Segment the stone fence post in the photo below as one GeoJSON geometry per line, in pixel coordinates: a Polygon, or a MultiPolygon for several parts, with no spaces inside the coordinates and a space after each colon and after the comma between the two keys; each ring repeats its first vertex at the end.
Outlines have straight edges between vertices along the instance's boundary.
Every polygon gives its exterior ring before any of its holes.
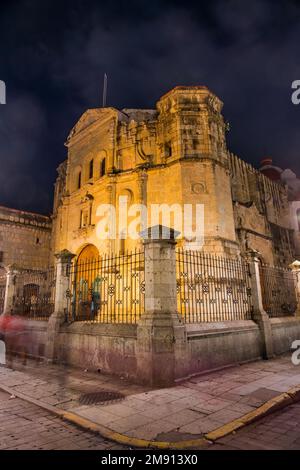
{"type": "Polygon", "coordinates": [[[179,233],[166,227],[159,225],[141,232],[141,236],[144,240],[145,256],[145,311],[140,320],[137,327],[137,374],[139,382],[157,386],[171,386],[176,378],[176,371],[185,360],[186,336],[185,326],[177,314],[176,275],[176,260],[175,256],[176,238],[179,233]]]}
{"type": "Polygon", "coordinates": [[[63,250],[55,255],[57,260],[56,265],[55,301],[54,312],[50,317],[48,322],[47,333],[46,351],[45,355],[47,360],[51,361],[55,361],[56,351],[56,344],[60,326],[64,322],[67,306],[67,298],[66,293],[69,286],[68,267],[71,263],[75,255],[67,250],[63,250]]]}
{"type": "Polygon", "coordinates": [[[19,271],[15,265],[11,265],[7,267],[6,268],[6,281],[5,296],[4,301],[3,314],[11,314],[13,311],[14,300],[16,293],[17,284],[16,281],[16,277],[19,271]]]}
{"type": "Polygon", "coordinates": [[[263,356],[267,359],[274,357],[273,342],[272,329],[270,319],[268,315],[265,311],[263,305],[262,296],[259,267],[260,261],[258,257],[259,253],[254,250],[248,252],[249,263],[251,279],[251,283],[253,306],[253,313],[252,317],[254,321],[258,324],[261,332],[263,344],[263,356]]]}
{"type": "Polygon", "coordinates": [[[296,260],[294,262],[290,264],[290,268],[293,272],[295,274],[296,284],[296,289],[297,305],[297,309],[295,315],[295,316],[300,317],[300,261],[296,260]]]}

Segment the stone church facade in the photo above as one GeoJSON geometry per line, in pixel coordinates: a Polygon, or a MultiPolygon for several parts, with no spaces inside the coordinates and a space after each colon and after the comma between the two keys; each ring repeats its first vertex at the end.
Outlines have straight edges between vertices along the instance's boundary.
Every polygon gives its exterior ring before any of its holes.
{"type": "MultiPolygon", "coordinates": [[[[52,254],[67,249],[76,255],[80,254],[85,247],[90,246],[97,249],[99,254],[130,250],[139,245],[141,241],[128,239],[100,240],[95,231],[98,222],[97,207],[101,204],[111,204],[118,210],[119,196],[127,196],[129,204],[144,204],[148,207],[152,204],[204,204],[204,251],[229,256],[243,255],[250,249],[258,251],[263,262],[276,265],[280,264],[287,265],[294,260],[293,233],[290,222],[288,196],[285,186],[268,178],[250,165],[228,151],[226,143],[226,124],[221,112],[224,103],[206,87],[176,87],[161,98],[154,109],[131,109],[99,108],[87,110],[73,128],[67,139],[68,157],[59,167],[55,190],[52,241],[52,254]]],[[[178,241],[179,245],[189,247],[191,241],[183,236],[178,241]]]]}

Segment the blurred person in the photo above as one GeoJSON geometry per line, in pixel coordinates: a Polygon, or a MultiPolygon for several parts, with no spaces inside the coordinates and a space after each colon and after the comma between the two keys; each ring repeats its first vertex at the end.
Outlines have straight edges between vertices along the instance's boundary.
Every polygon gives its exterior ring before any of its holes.
{"type": "Polygon", "coordinates": [[[6,363],[6,353],[5,334],[5,326],[7,318],[6,317],[3,313],[1,316],[0,314],[0,365],[5,365],[6,363]]]}
{"type": "Polygon", "coordinates": [[[11,368],[13,367],[14,358],[18,355],[20,355],[23,365],[26,365],[26,361],[28,345],[28,340],[26,332],[26,323],[24,319],[20,316],[16,315],[3,315],[4,318],[1,320],[0,325],[1,334],[3,335],[6,348],[6,365],[11,368]]]}

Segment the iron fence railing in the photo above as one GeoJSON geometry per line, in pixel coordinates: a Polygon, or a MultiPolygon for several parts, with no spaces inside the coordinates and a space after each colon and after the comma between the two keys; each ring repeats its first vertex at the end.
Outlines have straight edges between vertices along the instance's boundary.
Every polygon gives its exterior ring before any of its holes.
{"type": "Polygon", "coordinates": [[[55,288],[55,268],[51,268],[45,271],[39,271],[25,270],[20,272],[15,275],[14,281],[16,289],[15,290],[16,294],[14,295],[12,313],[36,320],[48,320],[54,310],[55,288]]]}
{"type": "Polygon", "coordinates": [[[264,265],[260,265],[260,278],[262,294],[263,304],[264,309],[270,317],[277,317],[293,315],[296,311],[298,303],[296,285],[296,273],[295,273],[289,269],[276,266],[264,265]]]}
{"type": "Polygon", "coordinates": [[[178,309],[183,318],[186,323],[211,322],[241,320],[250,319],[252,311],[252,300],[249,267],[248,263],[240,259],[231,259],[201,252],[202,251],[189,251],[182,248],[176,250],[177,280],[177,303],[178,309]]]}
{"type": "Polygon", "coordinates": [[[0,314],[3,313],[5,297],[6,283],[6,275],[0,273],[0,314]]]}
{"type": "Polygon", "coordinates": [[[76,261],[69,267],[69,287],[66,294],[68,299],[68,306],[66,315],[68,321],[88,321],[98,323],[136,323],[144,311],[144,294],[145,290],[144,271],[144,251],[134,250],[135,251],[112,255],[104,255],[98,258],[76,261]]]}

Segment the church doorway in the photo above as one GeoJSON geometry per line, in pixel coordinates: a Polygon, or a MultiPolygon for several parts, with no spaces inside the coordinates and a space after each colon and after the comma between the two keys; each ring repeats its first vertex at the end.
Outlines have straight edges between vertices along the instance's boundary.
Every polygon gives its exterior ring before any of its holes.
{"type": "Polygon", "coordinates": [[[98,272],[100,268],[101,261],[98,250],[94,245],[91,244],[86,246],[80,251],[75,264],[74,289],[75,298],[73,300],[73,317],[75,317],[79,320],[94,320],[99,312],[100,306],[100,295],[99,290],[96,285],[98,272]]]}
{"type": "Polygon", "coordinates": [[[84,262],[85,261],[90,261],[94,259],[94,260],[99,258],[99,254],[98,250],[95,245],[90,244],[86,246],[80,251],[80,252],[77,259],[77,263],[79,264],[84,262]]]}

